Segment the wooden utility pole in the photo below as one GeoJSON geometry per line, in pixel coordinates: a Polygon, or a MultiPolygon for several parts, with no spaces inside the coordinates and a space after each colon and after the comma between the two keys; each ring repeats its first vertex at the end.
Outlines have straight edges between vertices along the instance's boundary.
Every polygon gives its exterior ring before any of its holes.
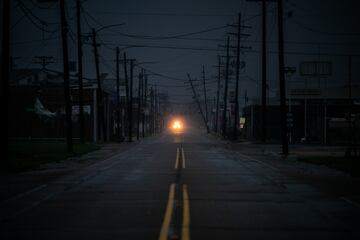
{"type": "Polygon", "coordinates": [[[143,137],[145,137],[145,132],[147,128],[146,127],[146,122],[145,109],[147,109],[147,96],[148,80],[148,74],[147,76],[145,69],[144,71],[144,75],[143,73],[144,79],[144,83],[145,85],[143,89],[144,89],[144,93],[143,97],[144,95],[143,102],[143,109],[144,109],[142,117],[143,117],[142,124],[142,128],[143,132],[142,130],[143,137]]]}
{"type": "Polygon", "coordinates": [[[267,142],[266,141],[267,135],[267,105],[266,101],[267,85],[267,75],[266,77],[267,71],[266,60],[267,56],[266,51],[267,51],[266,40],[266,27],[267,29],[266,22],[266,0],[262,0],[262,112],[262,122],[261,120],[262,126],[262,134],[261,138],[263,143],[267,142]]]}
{"type": "Polygon", "coordinates": [[[227,101],[228,89],[229,71],[229,42],[230,40],[228,35],[227,39],[226,52],[226,67],[225,71],[226,71],[225,75],[225,79],[224,98],[224,107],[223,111],[222,128],[222,132],[223,138],[226,138],[227,134],[226,135],[227,125],[227,101]]]}
{"type": "Polygon", "coordinates": [[[142,80],[141,97],[141,122],[142,134],[142,138],[146,137],[145,136],[145,131],[144,133],[145,127],[144,122],[145,110],[146,106],[145,105],[145,73],[144,69],[141,69],[142,80]]]}
{"type": "Polygon", "coordinates": [[[65,8],[64,0],[60,0],[60,6],[61,28],[62,41],[63,61],[63,68],[64,86],[65,110],[66,118],[67,146],[67,150],[69,153],[73,153],[72,129],[72,109],[70,97],[70,90],[69,69],[69,65],[68,48],[67,37],[68,27],[66,19],[65,8]]]}
{"type": "Polygon", "coordinates": [[[80,12],[81,6],[81,1],[77,0],[76,3],[77,24],[77,48],[78,55],[77,53],[78,61],[78,74],[79,94],[79,134],[80,142],[83,143],[85,142],[84,138],[85,132],[84,110],[83,91],[83,73],[82,58],[83,54],[82,47],[82,42],[81,21],[81,15],[80,17],[81,11],[80,12]]]}
{"type": "Polygon", "coordinates": [[[222,57],[218,56],[218,71],[217,88],[216,105],[215,128],[215,132],[218,133],[218,129],[219,115],[219,108],[220,92],[220,88],[221,72],[221,58],[222,57]]]}
{"type": "MultiPolygon", "coordinates": [[[[206,83],[205,74],[205,68],[203,64],[202,74],[203,78],[203,89],[204,95],[205,111],[207,124],[209,123],[208,112],[207,97],[206,83]]],[[[207,133],[209,133],[209,128],[207,128],[207,133]]]]}
{"type": "Polygon", "coordinates": [[[280,95],[280,117],[281,121],[280,123],[281,129],[282,151],[283,154],[286,155],[289,153],[288,148],[287,122],[287,121],[286,98],[284,68],[284,44],[283,21],[283,5],[282,0],[278,0],[278,4],[277,8],[278,8],[277,14],[278,20],[278,57],[279,65],[278,63],[279,69],[279,81],[280,87],[279,85],[280,95]]]}
{"type": "Polygon", "coordinates": [[[205,116],[203,111],[197,94],[195,88],[193,84],[193,80],[191,78],[189,73],[187,74],[190,85],[193,93],[193,97],[197,104],[201,115],[204,122],[205,127],[206,125],[207,132],[209,132],[209,129],[208,124],[206,120],[206,116],[205,116]]]}
{"type": "Polygon", "coordinates": [[[158,133],[158,94],[157,87],[155,84],[154,99],[154,130],[155,128],[154,132],[157,133],[158,133]]]}
{"type": "Polygon", "coordinates": [[[153,134],[154,132],[154,108],[153,110],[154,106],[154,96],[153,87],[151,87],[150,90],[150,115],[149,119],[150,123],[150,133],[153,134]]]}
{"type": "Polygon", "coordinates": [[[138,102],[137,111],[137,140],[139,140],[140,136],[140,126],[141,104],[141,100],[142,84],[142,72],[139,73],[138,88],[138,99],[137,104],[138,102]]]}
{"type": "Polygon", "coordinates": [[[10,74],[10,8],[10,0],[4,0],[2,4],[3,9],[2,28],[2,42],[1,51],[2,55],[1,60],[1,94],[0,99],[2,112],[3,124],[1,124],[1,135],[2,141],[1,145],[2,155],[2,167],[5,168],[7,167],[9,162],[8,157],[8,128],[9,124],[8,115],[8,94],[10,74]]]}
{"type": "Polygon", "coordinates": [[[121,118],[121,114],[120,95],[120,55],[120,51],[118,46],[116,49],[116,113],[117,125],[117,129],[116,134],[117,132],[117,137],[118,141],[121,141],[122,137],[121,134],[122,123],[121,118]]]}
{"type": "Polygon", "coordinates": [[[238,17],[238,25],[237,42],[237,46],[236,65],[236,76],[235,95],[235,103],[234,110],[235,112],[234,117],[233,136],[233,140],[237,140],[238,131],[239,113],[239,102],[238,97],[239,87],[239,83],[240,63],[240,49],[241,29],[241,15],[239,12],[238,17]]]}
{"type": "Polygon", "coordinates": [[[132,142],[132,138],[133,122],[132,123],[133,119],[133,75],[134,63],[134,59],[130,59],[130,75],[129,92],[129,142],[132,142]]]}
{"type": "MultiPolygon", "coordinates": [[[[127,59],[126,54],[124,51],[123,57],[124,57],[123,61],[124,71],[125,79],[125,83],[126,101],[126,115],[127,123],[128,133],[128,137],[129,137],[131,130],[129,130],[130,124],[129,124],[130,106],[130,100],[129,85],[129,81],[127,67],[127,59]]],[[[130,142],[130,137],[129,140],[130,142]]]]}
{"type": "Polygon", "coordinates": [[[103,100],[102,89],[101,78],[100,76],[99,59],[97,47],[96,32],[94,28],[93,27],[92,32],[93,43],[95,62],[96,71],[97,83],[97,98],[98,118],[98,135],[100,140],[105,141],[106,141],[106,126],[104,116],[103,100]]]}

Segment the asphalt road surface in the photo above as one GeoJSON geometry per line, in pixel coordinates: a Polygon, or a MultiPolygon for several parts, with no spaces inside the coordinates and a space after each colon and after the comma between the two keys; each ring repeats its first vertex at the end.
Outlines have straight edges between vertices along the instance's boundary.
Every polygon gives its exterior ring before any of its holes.
{"type": "Polygon", "coordinates": [[[85,240],[96,239],[183,239],[292,239],[359,239],[360,221],[359,208],[343,200],[331,197],[310,186],[283,175],[272,166],[258,161],[250,157],[227,150],[220,141],[205,135],[197,126],[178,134],[166,133],[143,140],[120,154],[27,192],[0,204],[1,230],[0,239],[81,239],[85,240]]]}

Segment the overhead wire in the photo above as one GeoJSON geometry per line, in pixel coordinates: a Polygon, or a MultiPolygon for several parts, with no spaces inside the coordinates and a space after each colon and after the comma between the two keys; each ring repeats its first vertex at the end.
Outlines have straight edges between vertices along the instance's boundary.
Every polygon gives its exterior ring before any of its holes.
{"type": "MultiPolygon", "coordinates": [[[[32,10],[24,8],[24,4],[21,3],[19,6],[21,11],[25,14],[24,15],[32,24],[34,26],[39,30],[43,32],[51,33],[59,31],[59,28],[55,30],[49,30],[44,27],[47,26],[47,23],[41,20],[40,19],[40,24],[43,24],[41,25],[40,25],[30,16],[29,15],[31,11],[32,10]]],[[[34,16],[34,15],[35,14],[31,15],[34,16]]],[[[12,26],[15,27],[15,25],[12,26]]]]}
{"type": "Polygon", "coordinates": [[[44,7],[40,6],[40,2],[37,3],[32,0],[29,1],[33,4],[33,6],[38,8],[42,10],[47,10],[52,8],[53,7],[57,4],[57,1],[55,1],[52,3],[50,3],[48,7],[44,7]]]}
{"type": "Polygon", "coordinates": [[[34,9],[36,6],[37,5],[33,5],[33,7],[31,9],[25,4],[21,1],[19,0],[17,0],[18,4],[17,6],[21,7],[24,10],[26,10],[27,16],[29,15],[35,19],[40,23],[46,26],[49,25],[59,25],[59,23],[57,22],[52,22],[46,21],[37,16],[33,13],[34,9]]]}
{"type": "MultiPolygon", "coordinates": [[[[132,37],[130,38],[150,39],[154,39],[158,40],[162,39],[166,40],[167,39],[171,39],[176,38],[190,36],[205,33],[222,29],[228,28],[228,26],[226,25],[221,25],[223,26],[219,26],[205,29],[197,31],[181,34],[166,36],[159,36],[141,35],[129,34],[113,30],[112,28],[106,29],[117,34],[121,36],[132,37]]],[[[88,12],[85,10],[82,11],[96,23],[97,23],[99,26],[104,27],[106,26],[98,20],[88,12]]]]}
{"type": "Polygon", "coordinates": [[[311,27],[304,25],[306,24],[301,23],[293,18],[290,18],[290,21],[294,22],[297,25],[303,28],[304,29],[314,33],[326,35],[339,36],[360,36],[360,33],[352,32],[354,33],[348,33],[342,32],[344,33],[336,32],[331,32],[315,29],[311,27]]]}

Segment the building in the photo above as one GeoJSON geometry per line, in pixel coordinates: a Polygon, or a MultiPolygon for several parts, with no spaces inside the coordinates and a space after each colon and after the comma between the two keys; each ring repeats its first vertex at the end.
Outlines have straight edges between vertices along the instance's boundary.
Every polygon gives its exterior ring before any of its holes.
{"type": "MultiPolygon", "coordinates": [[[[349,104],[349,99],[345,96],[349,93],[347,88],[330,88],[322,92],[322,94],[317,91],[310,90],[306,92],[295,89],[287,93],[287,115],[289,138],[292,143],[307,142],[320,143],[334,145],[347,143],[349,130],[348,118],[350,110],[352,115],[352,126],[351,130],[356,137],[360,136],[359,120],[358,119],[360,112],[360,88],[354,87],[352,90],[356,98],[352,98],[352,105],[349,104]]],[[[257,98],[251,104],[243,108],[243,115],[246,119],[246,123],[244,127],[244,134],[246,138],[254,140],[261,140],[261,106],[257,98]]],[[[271,99],[267,108],[267,136],[270,141],[279,141],[281,132],[280,125],[280,107],[277,99],[271,99]]]]}
{"type": "MultiPolygon", "coordinates": [[[[9,95],[9,138],[12,140],[47,140],[62,141],[66,138],[64,91],[62,74],[58,72],[44,69],[15,69],[12,73],[12,78],[10,82],[9,95]]],[[[84,80],[84,92],[83,90],[84,102],[85,140],[89,142],[96,142],[98,138],[99,130],[97,103],[97,84],[90,80],[84,80]]],[[[70,91],[72,107],[73,135],[74,140],[79,139],[79,94],[76,76],[72,76],[70,80],[70,91]]],[[[110,112],[113,107],[110,104],[110,96],[108,92],[103,91],[106,129],[109,137],[112,121],[110,112]]]]}

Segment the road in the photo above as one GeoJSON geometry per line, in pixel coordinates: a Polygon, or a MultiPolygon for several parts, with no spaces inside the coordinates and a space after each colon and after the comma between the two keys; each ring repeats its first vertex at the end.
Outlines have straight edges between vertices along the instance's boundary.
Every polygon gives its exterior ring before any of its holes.
{"type": "Polygon", "coordinates": [[[196,127],[190,127],[184,134],[166,133],[143,140],[125,151],[110,158],[36,188],[0,204],[1,230],[0,239],[142,239],[221,239],[359,239],[360,213],[359,208],[343,200],[329,196],[306,184],[280,173],[275,167],[239,153],[230,151],[224,147],[222,142],[206,135],[196,127]]]}

